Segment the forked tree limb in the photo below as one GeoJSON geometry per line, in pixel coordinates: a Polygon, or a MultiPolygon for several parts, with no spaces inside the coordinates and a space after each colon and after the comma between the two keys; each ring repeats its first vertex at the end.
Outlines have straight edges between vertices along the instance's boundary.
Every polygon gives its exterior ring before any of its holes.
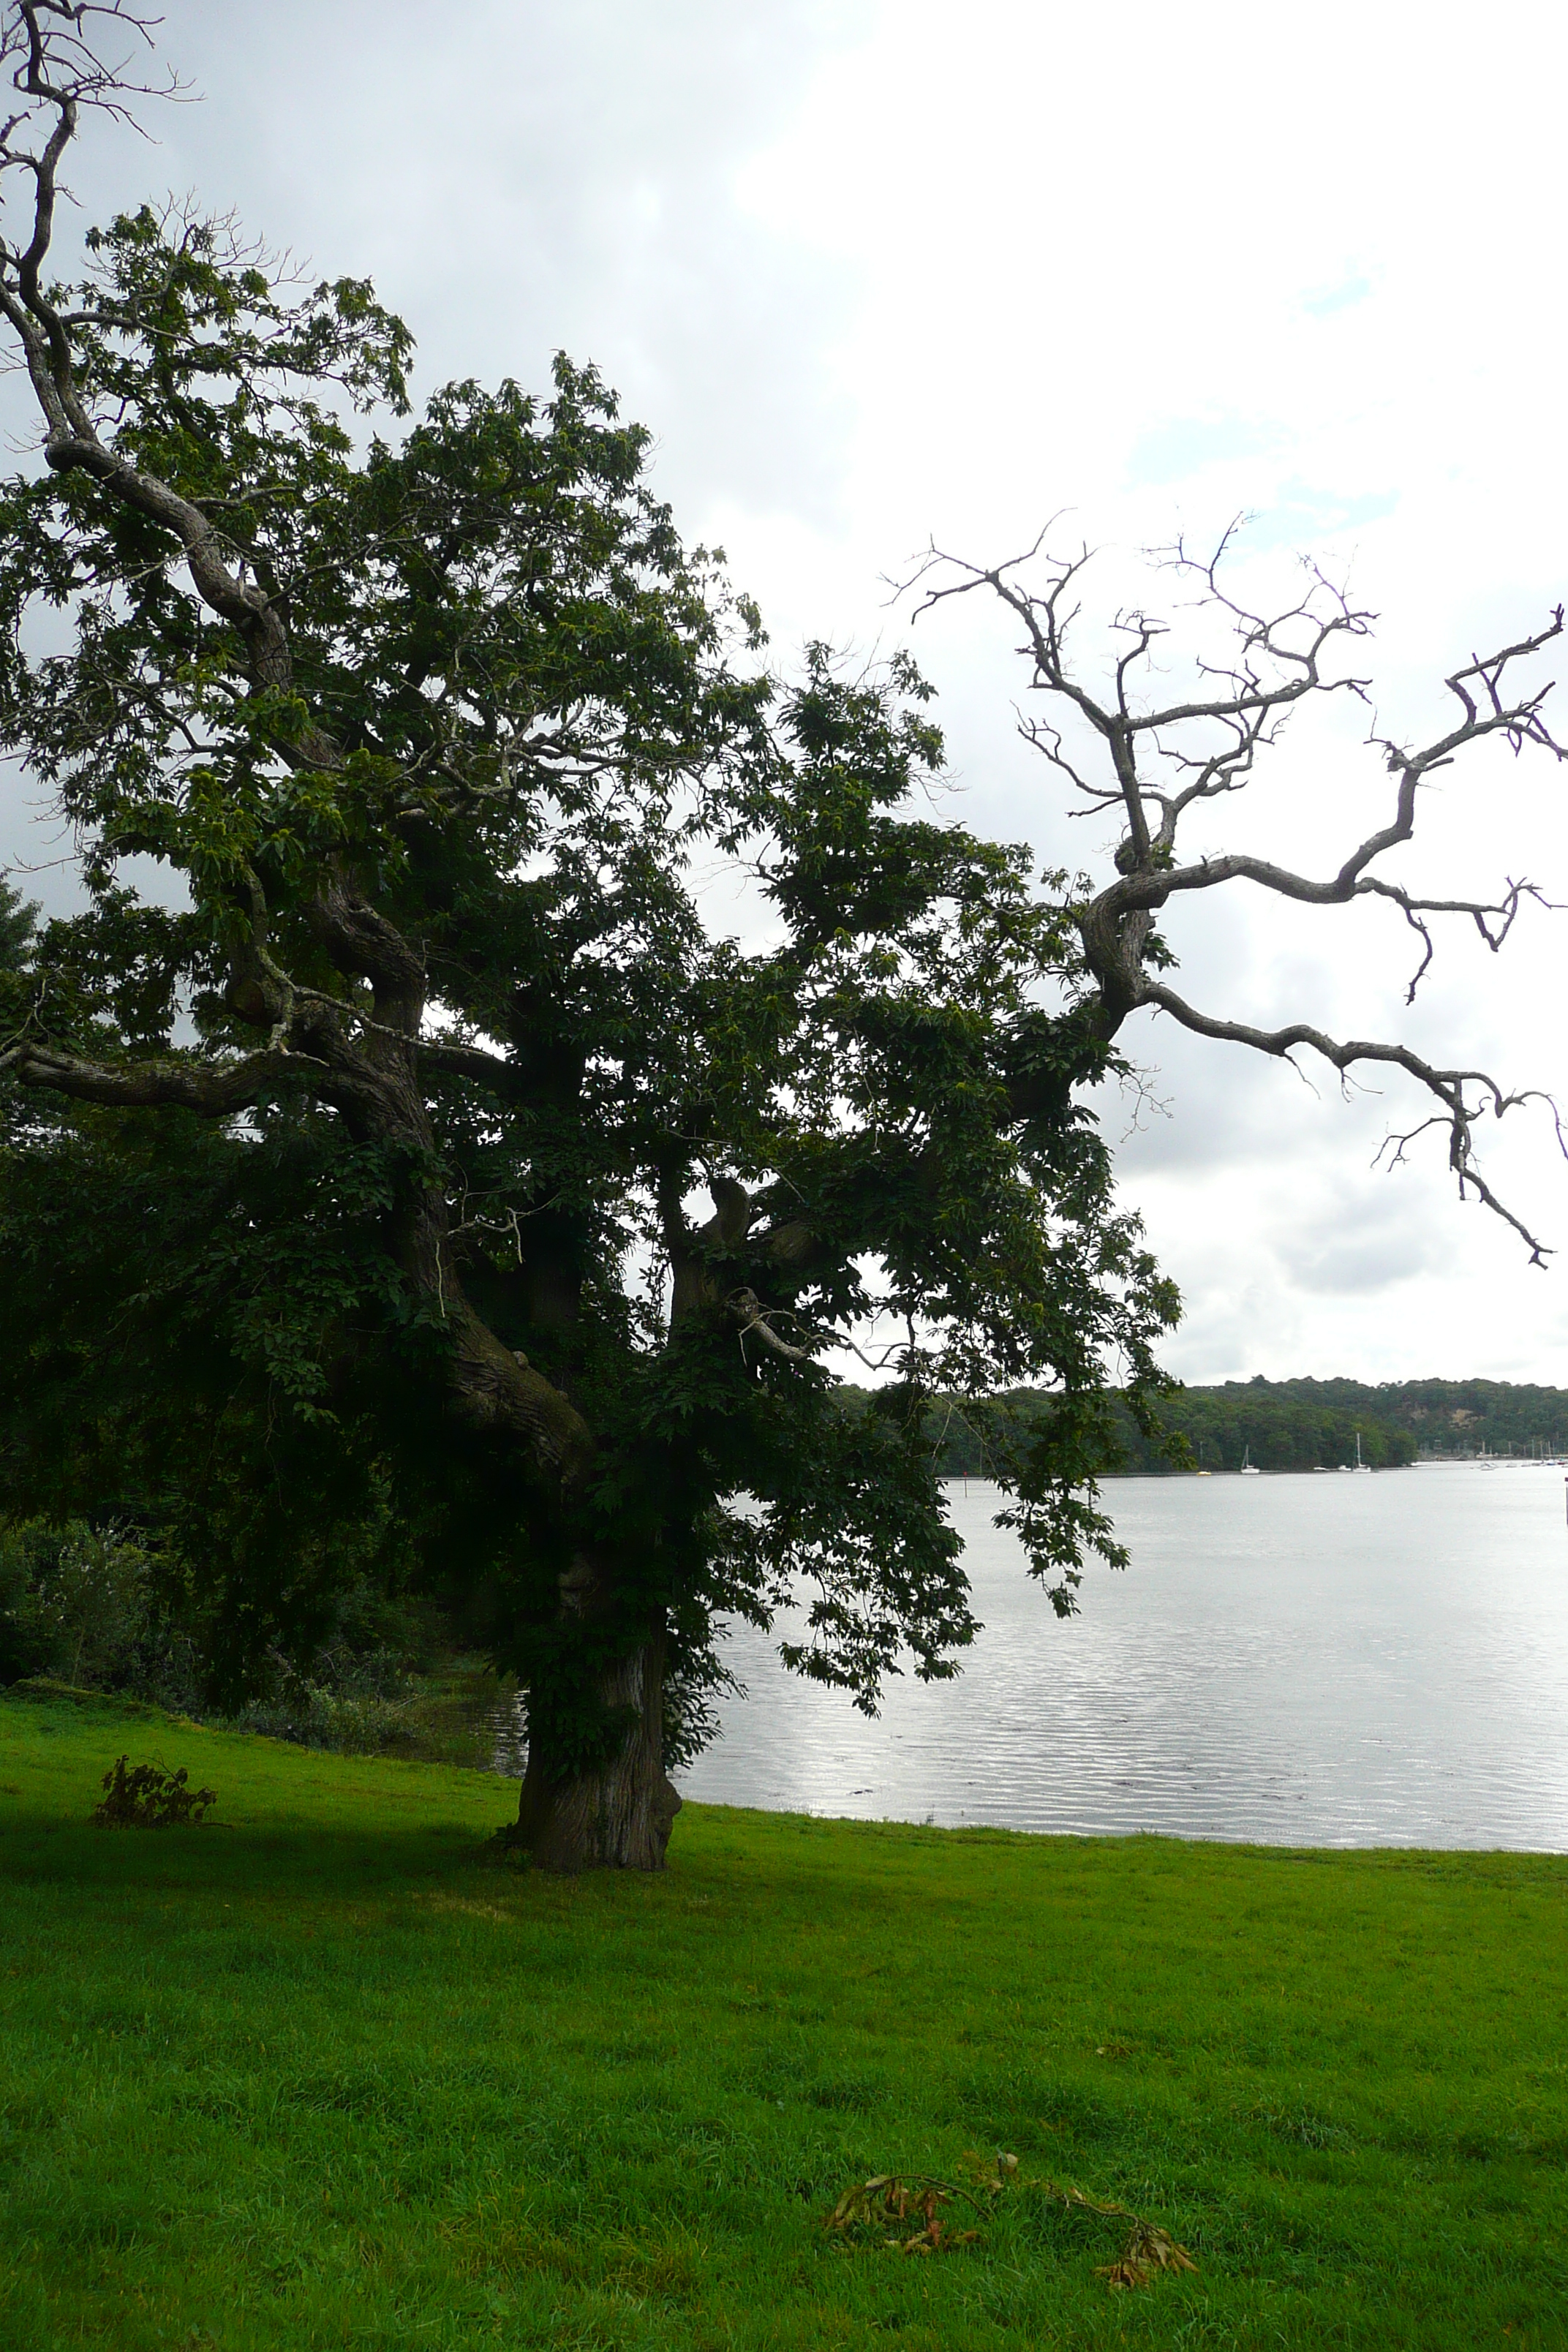
{"type": "Polygon", "coordinates": [[[1097,771],[1049,720],[1020,715],[1019,729],[1083,803],[1072,814],[1120,806],[1127,830],[1115,856],[1116,878],[1084,900],[1076,917],[1094,992],[1079,1010],[1107,1043],[1141,1006],[1162,1008],[1194,1032],[1280,1056],[1307,1045],[1341,1070],[1365,1060],[1396,1066],[1438,1098],[1450,1133],[1450,1161],[1460,1181],[1520,1233],[1539,1265],[1545,1247],[1494,1194],[1476,1168],[1465,1085],[1484,1088],[1493,1113],[1542,1096],[1534,1088],[1510,1094],[1481,1072],[1440,1072],[1405,1046],[1362,1041],[1342,1045],[1304,1023],[1272,1031],[1204,1015],[1155,978],[1154,916],[1170,902],[1240,880],[1305,906],[1333,906],[1375,897],[1396,906],[1423,945],[1405,1001],[1411,1003],[1435,953],[1430,918],[1467,918],[1493,952],[1503,946],[1526,899],[1552,906],[1537,884],[1511,878],[1499,895],[1471,898],[1424,895],[1372,870],[1380,858],[1415,837],[1419,789],[1475,745],[1500,737],[1516,754],[1531,746],[1561,762],[1568,754],[1544,717],[1551,687],[1516,688],[1515,671],[1564,633],[1562,604],[1540,629],[1457,667],[1443,682],[1460,709],[1458,721],[1415,749],[1373,734],[1370,740],[1394,781],[1394,807],[1329,876],[1314,877],[1240,850],[1178,861],[1180,821],[1193,805],[1243,790],[1291,712],[1310,695],[1349,691],[1366,701],[1369,680],[1330,668],[1336,645],[1368,636],[1373,619],[1311,563],[1305,595],[1275,615],[1256,613],[1232,596],[1220,572],[1236,534],[1233,524],[1208,559],[1195,559],[1180,541],[1159,561],[1201,582],[1200,603],[1224,614],[1236,647],[1227,664],[1197,663],[1203,679],[1219,688],[1144,709],[1133,688],[1166,625],[1137,610],[1117,613],[1110,626],[1122,642],[1110,665],[1111,692],[1093,694],[1075,671],[1069,646],[1089,549],[1050,565],[1044,586],[1030,586],[1025,573],[1045,542],[989,568],[953,559],[932,547],[907,585],[921,591],[915,617],[951,598],[988,590],[1021,625],[1032,692],[1068,707],[1097,742],[1104,768],[1097,771]]]}

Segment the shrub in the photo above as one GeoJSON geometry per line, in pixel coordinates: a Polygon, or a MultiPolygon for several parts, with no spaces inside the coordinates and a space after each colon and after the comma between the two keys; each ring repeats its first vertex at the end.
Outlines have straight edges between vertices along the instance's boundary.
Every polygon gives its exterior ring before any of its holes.
{"type": "Polygon", "coordinates": [[[79,1519],[58,1525],[36,1518],[0,1528],[0,1677],[8,1682],[26,1674],[53,1673],[68,1683],[90,1686],[120,1682],[148,1630],[152,1608],[150,1564],[143,1550],[113,1527],[99,1529],[79,1519]]]}

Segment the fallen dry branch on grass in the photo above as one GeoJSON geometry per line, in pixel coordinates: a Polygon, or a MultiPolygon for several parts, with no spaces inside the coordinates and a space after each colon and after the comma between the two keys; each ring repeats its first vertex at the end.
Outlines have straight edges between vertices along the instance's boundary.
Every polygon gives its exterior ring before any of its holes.
{"type": "Polygon", "coordinates": [[[847,2242],[878,2237],[884,2247],[909,2254],[929,2254],[977,2242],[980,2232],[975,2227],[955,2231],[947,2226],[943,2211],[958,2198],[984,2213],[980,2201],[960,2185],[922,2175],[883,2174],[849,2187],[839,2199],[825,2226],[847,2242]],[[921,2225],[910,2233],[910,2222],[918,2220],[921,2225]]]}
{"type": "Polygon", "coordinates": [[[1160,2271],[1195,2272],[1198,2266],[1189,2252],[1163,2228],[1115,2201],[1093,2200],[1070,2184],[1044,2179],[1030,2185],[1072,2207],[1129,2221],[1131,2225],[1123,2252],[1113,2263],[1097,2266],[1097,2275],[1104,2276],[1112,2291],[1147,2285],[1160,2271]]]}
{"type": "Polygon", "coordinates": [[[1162,2272],[1196,2272],[1195,2259],[1164,2228],[1115,2201],[1092,2199],[1071,2184],[1022,2175],[1016,2155],[1000,2151],[993,2158],[968,2150],[961,2161],[967,2179],[963,2183],[921,2174],[883,2173],[852,2185],[841,2195],[824,2226],[844,2244],[876,2244],[882,2250],[926,2256],[978,2243],[984,2232],[980,2227],[952,2228],[948,2210],[960,2200],[984,2221],[1006,2188],[1035,2190],[1073,2208],[1131,2224],[1123,2249],[1114,2263],[1096,2267],[1112,2291],[1148,2285],[1162,2272]]]}
{"type": "Polygon", "coordinates": [[[1105,2276],[1111,2290],[1148,2285],[1159,2270],[1195,2272],[1198,2266],[1190,2252],[1160,2226],[1137,2218],[1121,2257],[1112,2264],[1097,2266],[1097,2275],[1105,2276]]]}
{"type": "Polygon", "coordinates": [[[216,1802],[216,1793],[205,1788],[191,1790],[187,1768],[181,1767],[171,1775],[158,1761],[129,1768],[128,1756],[122,1755],[100,1781],[106,1796],[93,1810],[92,1821],[100,1825],[163,1827],[200,1823],[206,1811],[216,1802]]]}

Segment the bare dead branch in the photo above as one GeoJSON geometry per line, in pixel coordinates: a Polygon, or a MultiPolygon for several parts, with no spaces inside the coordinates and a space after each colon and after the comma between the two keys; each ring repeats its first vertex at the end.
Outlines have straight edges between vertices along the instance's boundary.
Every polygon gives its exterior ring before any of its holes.
{"type": "Polygon", "coordinates": [[[748,1288],[741,1288],[730,1294],[725,1302],[727,1311],[741,1323],[742,1346],[746,1334],[754,1333],[768,1350],[782,1359],[795,1362],[812,1360],[814,1350],[811,1346],[794,1346],[784,1340],[770,1323],[755,1293],[748,1288]]]}
{"type": "Polygon", "coordinates": [[[795,1362],[813,1361],[823,1347],[851,1353],[870,1370],[879,1372],[910,1351],[903,1341],[890,1346],[874,1357],[843,1333],[816,1329],[790,1309],[764,1307],[752,1288],[742,1286],[729,1294],[724,1303],[726,1311],[742,1324],[742,1348],[747,1336],[754,1333],[769,1351],[784,1360],[795,1362]],[[782,1319],[796,1325],[805,1336],[806,1345],[793,1345],[785,1341],[774,1327],[782,1319]]]}
{"type": "Polygon", "coordinates": [[[1309,1045],[1341,1070],[1365,1059],[1391,1063],[1441,1097],[1451,1135],[1451,1160],[1462,1183],[1519,1231],[1540,1265],[1543,1247],[1496,1198],[1474,1167],[1463,1085],[1482,1086],[1495,1114],[1535,1094],[1508,1094],[1480,1073],[1437,1072],[1403,1047],[1363,1043],[1343,1047],[1303,1024],[1276,1032],[1207,1019],[1155,980],[1154,916],[1174,900],[1241,880],[1305,906],[1345,905],[1365,897],[1392,901],[1422,945],[1405,998],[1411,1003],[1435,955],[1434,918],[1465,918],[1494,953],[1504,945],[1525,901],[1552,906],[1536,884],[1511,878],[1497,895],[1459,898],[1422,895],[1374,871],[1380,859],[1415,836],[1418,793],[1434,774],[1489,739],[1568,758],[1544,716],[1551,686],[1522,681],[1518,669],[1563,634],[1561,605],[1541,629],[1459,666],[1444,682],[1458,707],[1458,722],[1415,748],[1370,735],[1394,783],[1393,806],[1331,874],[1315,877],[1240,850],[1182,860],[1177,845],[1182,819],[1193,806],[1243,791],[1292,714],[1310,698],[1347,692],[1368,700],[1369,680],[1344,668],[1341,652],[1370,635],[1373,616],[1312,562],[1303,564],[1303,592],[1277,613],[1258,613],[1232,594],[1224,572],[1240,518],[1206,557],[1194,556],[1180,540],[1152,560],[1195,586],[1194,609],[1216,615],[1232,638],[1228,657],[1200,651],[1194,664],[1203,689],[1154,709],[1135,706],[1131,682],[1165,625],[1137,607],[1111,614],[1108,688],[1092,691],[1068,660],[1068,639],[1089,551],[1058,559],[1045,552],[1045,535],[1025,552],[988,568],[953,559],[932,546],[905,586],[917,593],[916,619],[950,598],[988,590],[1020,626],[1031,691],[1066,709],[1097,748],[1098,769],[1047,719],[1019,716],[1019,732],[1067,782],[1080,814],[1121,803],[1126,829],[1115,854],[1116,878],[1085,898],[1076,916],[1093,988],[1081,1010],[1107,1043],[1140,1006],[1163,1007],[1191,1028],[1289,1058],[1293,1045],[1309,1045]]]}
{"type": "Polygon", "coordinates": [[[1405,1046],[1367,1040],[1337,1041],[1310,1024],[1297,1022],[1271,1031],[1205,1014],[1162,982],[1149,982],[1142,1001],[1166,1011],[1186,1029],[1209,1038],[1244,1045],[1257,1051],[1289,1061],[1297,1047],[1309,1046],[1344,1076],[1357,1064],[1371,1063],[1400,1067],[1444,1105],[1445,1118],[1423,1122],[1410,1136],[1444,1124],[1449,1132],[1449,1160],[1463,1199],[1470,1190],[1520,1234],[1530,1249],[1531,1264],[1543,1268],[1552,1253],[1496,1196],[1474,1163],[1473,1126],[1485,1109],[1497,1118],[1532,1100],[1551,1100],[1536,1088],[1510,1092],[1486,1072],[1469,1069],[1439,1070],[1405,1046]],[[1489,1099],[1480,1106],[1468,1106],[1463,1097],[1466,1086],[1479,1088],[1489,1099]]]}

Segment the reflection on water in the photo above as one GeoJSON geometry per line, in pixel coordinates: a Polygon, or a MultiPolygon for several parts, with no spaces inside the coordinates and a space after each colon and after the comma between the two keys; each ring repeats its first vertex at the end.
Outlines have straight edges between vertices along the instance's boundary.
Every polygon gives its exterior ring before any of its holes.
{"type": "Polygon", "coordinates": [[[893,1684],[879,1719],[867,1723],[842,1696],[784,1674],[769,1639],[739,1628],[727,1651],[750,1696],[724,1710],[724,1737],[679,1778],[683,1793],[706,1801],[833,1814],[1088,1833],[1146,1831],[1186,1836],[1327,1845],[1416,1844],[1568,1851],[1568,1532],[1561,1467],[1462,1464],[1374,1475],[1113,1479],[1105,1490],[1132,1568],[1086,1576],[1080,1617],[1062,1623],[1025,1575],[1016,1540],[990,1525],[996,1490],[973,1481],[951,1496],[984,1631],[954,1684],[893,1684]]]}

